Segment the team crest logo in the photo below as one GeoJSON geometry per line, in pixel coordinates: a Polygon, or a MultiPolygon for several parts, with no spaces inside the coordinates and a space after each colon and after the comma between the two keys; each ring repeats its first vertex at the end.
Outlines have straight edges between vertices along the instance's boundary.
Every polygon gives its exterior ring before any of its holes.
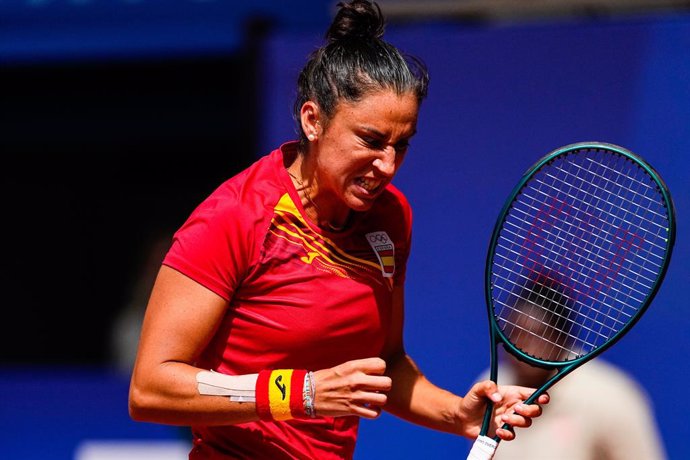
{"type": "Polygon", "coordinates": [[[375,253],[379,261],[382,271],[382,275],[387,278],[392,278],[395,271],[394,250],[395,252],[394,244],[385,231],[379,231],[366,234],[367,241],[368,241],[375,253]]]}

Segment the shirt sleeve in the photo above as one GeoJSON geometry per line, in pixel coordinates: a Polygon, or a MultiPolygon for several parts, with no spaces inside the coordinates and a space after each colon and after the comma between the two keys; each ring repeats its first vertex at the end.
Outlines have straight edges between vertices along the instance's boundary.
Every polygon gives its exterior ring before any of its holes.
{"type": "Polygon", "coordinates": [[[221,188],[197,207],[186,221],[174,235],[171,246],[162,264],[169,266],[194,280],[223,298],[229,301],[248,267],[252,246],[252,231],[248,223],[253,220],[244,215],[248,211],[242,209],[237,199],[221,188]]]}

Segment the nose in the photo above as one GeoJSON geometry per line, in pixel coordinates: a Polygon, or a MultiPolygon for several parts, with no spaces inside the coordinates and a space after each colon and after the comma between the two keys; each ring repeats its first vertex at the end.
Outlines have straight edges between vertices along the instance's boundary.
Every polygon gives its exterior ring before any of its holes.
{"type": "Polygon", "coordinates": [[[396,170],[396,149],[392,146],[388,146],[382,150],[378,158],[373,163],[375,167],[379,172],[381,174],[387,177],[392,177],[396,170]]]}

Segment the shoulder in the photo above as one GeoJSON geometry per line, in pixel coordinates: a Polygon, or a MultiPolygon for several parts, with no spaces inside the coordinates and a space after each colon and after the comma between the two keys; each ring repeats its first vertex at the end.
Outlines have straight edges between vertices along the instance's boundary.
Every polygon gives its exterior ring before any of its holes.
{"type": "Polygon", "coordinates": [[[284,190],[279,179],[277,164],[282,162],[282,152],[278,149],[256,160],[252,165],[219,185],[197,208],[194,212],[196,214],[201,213],[224,214],[237,211],[241,208],[243,213],[254,211],[260,211],[267,206],[271,206],[277,202],[284,190]]]}
{"type": "Polygon", "coordinates": [[[282,161],[279,154],[274,152],[258,160],[248,168],[224,182],[200,203],[174,235],[172,244],[164,262],[225,298],[229,299],[249,268],[257,259],[260,252],[260,246],[272,215],[272,210],[284,191],[281,187],[280,176],[275,167],[276,162],[282,161]]]}
{"type": "Polygon", "coordinates": [[[397,234],[398,238],[407,239],[411,231],[412,221],[412,213],[410,205],[402,192],[390,183],[376,200],[372,208],[364,214],[363,221],[370,226],[384,228],[397,234]]]}
{"type": "Polygon", "coordinates": [[[392,184],[387,184],[386,188],[381,197],[384,200],[388,200],[396,202],[405,207],[410,207],[409,203],[406,197],[402,191],[392,184]]]}
{"type": "Polygon", "coordinates": [[[273,208],[285,191],[281,183],[277,164],[283,162],[279,149],[261,158],[244,170],[221,184],[191,212],[187,219],[174,235],[176,240],[196,241],[200,244],[207,245],[211,243],[219,247],[235,245],[239,242],[246,243],[251,247],[251,235],[267,226],[266,222],[271,218],[273,208]]]}
{"type": "Polygon", "coordinates": [[[375,212],[390,216],[396,214],[405,219],[406,222],[411,222],[412,214],[411,206],[403,192],[392,184],[389,184],[378,199],[375,205],[375,212]]]}

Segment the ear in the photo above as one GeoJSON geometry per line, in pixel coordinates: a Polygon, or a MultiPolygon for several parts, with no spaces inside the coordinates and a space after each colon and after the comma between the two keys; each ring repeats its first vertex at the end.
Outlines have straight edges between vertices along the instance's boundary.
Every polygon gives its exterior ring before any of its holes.
{"type": "Polygon", "coordinates": [[[314,101],[307,101],[302,106],[300,113],[301,124],[302,130],[306,137],[311,141],[316,140],[321,132],[321,126],[320,121],[321,115],[319,106],[314,101]]]}

